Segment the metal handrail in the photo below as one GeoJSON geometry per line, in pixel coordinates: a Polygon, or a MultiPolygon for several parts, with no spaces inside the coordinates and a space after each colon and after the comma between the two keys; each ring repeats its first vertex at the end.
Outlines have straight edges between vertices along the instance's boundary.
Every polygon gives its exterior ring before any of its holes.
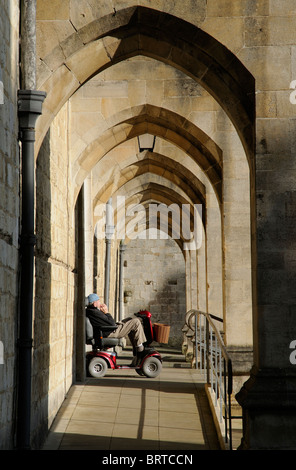
{"type": "Polygon", "coordinates": [[[220,333],[212,321],[224,322],[221,318],[203,311],[192,309],[186,313],[187,325],[195,334],[193,341],[195,341],[195,368],[198,369],[199,362],[199,368],[204,370],[205,378],[206,383],[211,386],[211,393],[214,394],[214,404],[219,410],[219,414],[217,417],[221,426],[224,420],[224,435],[225,443],[229,445],[229,450],[232,450],[231,398],[233,387],[232,361],[227,351],[220,333]],[[191,324],[194,317],[194,325],[191,324]]]}

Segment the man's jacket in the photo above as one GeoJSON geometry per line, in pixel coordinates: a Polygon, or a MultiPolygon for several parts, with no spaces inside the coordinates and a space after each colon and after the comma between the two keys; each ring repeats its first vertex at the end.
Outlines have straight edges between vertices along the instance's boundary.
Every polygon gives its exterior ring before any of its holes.
{"type": "MultiPolygon", "coordinates": [[[[100,327],[105,326],[103,327],[109,326],[113,327],[117,325],[116,324],[111,314],[109,313],[106,314],[97,308],[93,306],[88,306],[86,309],[86,315],[89,319],[94,329],[94,330],[98,330],[100,327]]],[[[114,328],[110,328],[110,330],[105,330],[101,333],[103,333],[103,337],[107,337],[113,330],[114,332],[114,328]]]]}

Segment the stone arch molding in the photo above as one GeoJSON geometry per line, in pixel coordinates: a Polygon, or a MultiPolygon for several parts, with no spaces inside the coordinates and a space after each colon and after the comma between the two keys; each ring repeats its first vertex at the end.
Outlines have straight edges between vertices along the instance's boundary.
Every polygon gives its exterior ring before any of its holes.
{"type": "MultiPolygon", "coordinates": [[[[180,216],[180,205],[185,204],[187,208],[184,219],[187,228],[193,233],[194,227],[193,223],[194,215],[194,210],[192,205],[192,201],[188,200],[185,194],[177,188],[166,187],[160,182],[149,181],[149,182],[133,180],[126,184],[126,193],[127,197],[124,202],[127,206],[136,207],[140,205],[145,208],[145,223],[147,226],[144,230],[152,223],[152,228],[156,228],[158,220],[160,230],[167,234],[169,238],[173,238],[179,246],[183,253],[184,243],[188,245],[188,240],[185,236],[184,231],[180,230],[179,218],[180,216]],[[150,204],[163,204],[167,207],[170,207],[171,211],[165,219],[156,219],[155,216],[149,209],[150,204]]],[[[114,216],[115,222],[118,216],[122,220],[122,209],[124,213],[123,207],[117,206],[114,211],[114,216]]],[[[134,214],[128,217],[124,217],[126,227],[134,216],[134,214]]],[[[204,234],[204,226],[202,225],[202,231],[204,234]]],[[[114,195],[116,199],[117,191],[114,195]]]]}
{"type": "Polygon", "coordinates": [[[36,131],[36,148],[37,152],[52,121],[61,108],[77,89],[99,72],[123,60],[138,55],[142,55],[154,58],[179,69],[200,83],[218,102],[232,121],[240,137],[248,158],[252,160],[254,147],[254,79],[237,57],[214,38],[194,25],[166,13],[138,6],[119,10],[116,15],[110,14],[95,20],[77,31],[62,42],[49,54],[42,59],[42,65],[38,72],[38,89],[46,91],[47,97],[43,107],[43,115],[39,118],[36,131]]]}
{"type": "Polygon", "coordinates": [[[169,158],[154,152],[146,152],[145,158],[135,161],[122,169],[118,168],[112,174],[111,178],[108,176],[105,183],[98,190],[93,199],[94,206],[98,203],[106,203],[112,193],[127,182],[140,175],[145,175],[151,173],[163,177],[172,184],[175,184],[188,194],[188,196],[193,203],[198,203],[205,204],[206,194],[205,187],[191,171],[185,168],[179,163],[173,161],[169,158]]]}
{"type": "MultiPolygon", "coordinates": [[[[87,135],[84,137],[86,145],[82,152],[77,156],[73,164],[73,175],[76,185],[75,195],[77,195],[84,180],[88,173],[101,158],[109,151],[127,140],[132,139],[144,133],[149,133],[168,141],[180,148],[196,162],[210,181],[220,203],[222,202],[222,151],[209,136],[196,126],[183,117],[171,111],[151,105],[145,104],[118,113],[107,123],[105,131],[101,132],[97,139],[90,141],[87,145],[87,135]]],[[[90,134],[93,137],[93,128],[90,134]]]]}
{"type": "MultiPolygon", "coordinates": [[[[178,207],[175,221],[180,215],[180,211],[184,209],[182,205],[191,206],[190,213],[190,221],[186,221],[192,232],[193,229],[192,223],[194,216],[193,204],[197,204],[202,205],[202,222],[204,226],[203,230],[206,232],[206,187],[196,176],[193,172],[185,167],[181,164],[164,155],[158,153],[146,151],[139,159],[134,155],[134,161],[123,167],[116,166],[111,173],[105,172],[100,180],[99,188],[94,184],[93,204],[94,214],[94,225],[104,212],[106,202],[111,198],[117,208],[116,200],[117,196],[123,196],[128,202],[136,189],[138,195],[144,190],[146,198],[133,202],[136,205],[142,205],[147,199],[147,188],[154,184],[159,187],[157,193],[160,194],[160,187],[163,193],[166,192],[166,199],[162,201],[158,201],[155,203],[162,203],[173,210],[174,206],[178,207]],[[179,196],[170,198],[170,194],[177,194],[178,192],[179,196]]],[[[97,173],[100,174],[100,164],[102,160],[97,165],[97,173]]],[[[186,220],[189,214],[182,213],[186,220]]]]}

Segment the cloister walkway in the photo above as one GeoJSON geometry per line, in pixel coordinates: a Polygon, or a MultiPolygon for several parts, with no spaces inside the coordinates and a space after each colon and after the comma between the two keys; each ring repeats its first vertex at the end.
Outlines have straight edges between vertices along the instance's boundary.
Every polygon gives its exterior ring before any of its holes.
{"type": "MultiPolygon", "coordinates": [[[[86,382],[73,385],[60,410],[56,417],[43,450],[183,450],[220,450],[219,442],[206,395],[203,378],[199,371],[192,369],[177,352],[167,349],[161,352],[163,359],[163,368],[161,374],[155,379],[138,376],[134,370],[123,369],[109,372],[101,379],[88,378],[86,382]]],[[[126,350],[122,358],[125,362],[131,359],[131,352],[126,350]]]]}

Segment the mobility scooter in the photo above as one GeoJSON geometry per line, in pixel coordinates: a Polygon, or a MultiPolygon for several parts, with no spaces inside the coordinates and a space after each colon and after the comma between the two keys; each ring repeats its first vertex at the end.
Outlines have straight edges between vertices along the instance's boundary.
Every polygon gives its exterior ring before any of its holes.
{"type": "MultiPolygon", "coordinates": [[[[138,375],[154,378],[158,376],[162,369],[162,362],[161,355],[155,349],[150,347],[150,345],[154,339],[154,333],[151,321],[151,313],[145,310],[134,314],[142,320],[144,330],[147,341],[144,345],[144,349],[136,366],[128,365],[117,365],[117,354],[114,350],[114,347],[119,344],[120,339],[104,337],[102,333],[103,328],[96,330],[91,325],[90,321],[86,316],[86,344],[92,345],[92,350],[86,354],[86,363],[87,371],[92,377],[96,378],[103,377],[106,373],[108,369],[134,369],[138,375]],[[113,348],[112,352],[107,350],[113,348]]],[[[107,327],[110,331],[110,326],[107,327]]]]}

